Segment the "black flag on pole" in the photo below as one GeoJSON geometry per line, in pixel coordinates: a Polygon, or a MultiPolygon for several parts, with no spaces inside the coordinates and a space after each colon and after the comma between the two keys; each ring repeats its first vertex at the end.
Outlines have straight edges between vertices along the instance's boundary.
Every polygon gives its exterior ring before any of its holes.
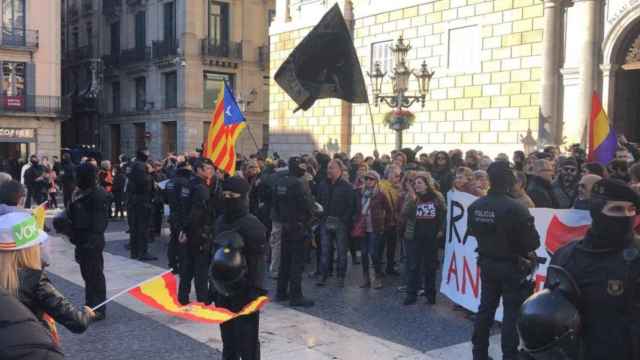
{"type": "Polygon", "coordinates": [[[291,53],[275,74],[275,80],[280,86],[296,103],[298,107],[294,112],[300,109],[306,110],[310,108],[317,99],[328,98],[339,98],[351,103],[368,103],[368,97],[363,75],[354,45],[345,21],[337,3],[325,14],[321,20],[291,53]]]}

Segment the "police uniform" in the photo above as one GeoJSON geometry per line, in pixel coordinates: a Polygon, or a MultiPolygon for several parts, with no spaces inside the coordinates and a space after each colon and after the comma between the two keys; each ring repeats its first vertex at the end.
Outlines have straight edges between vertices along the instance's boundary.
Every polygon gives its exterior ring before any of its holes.
{"type": "MultiPolygon", "coordinates": [[[[107,193],[101,188],[96,186],[96,169],[89,162],[78,166],[78,184],[79,190],[75,193],[69,206],[68,213],[71,223],[70,241],[76,246],[75,257],[80,266],[81,274],[85,283],[85,305],[93,307],[103,302],[106,298],[106,281],[104,275],[103,252],[105,244],[104,233],[108,223],[107,217],[108,211],[107,193]]],[[[104,318],[107,309],[103,306],[96,310],[98,316],[104,318]]]]}
{"type": "Polygon", "coordinates": [[[169,219],[170,229],[170,238],[167,252],[169,267],[173,269],[174,273],[178,273],[179,255],[179,242],[178,240],[180,232],[179,227],[179,220],[181,215],[184,216],[181,211],[180,204],[180,196],[184,188],[188,188],[189,180],[193,173],[187,168],[181,167],[176,172],[175,176],[167,182],[165,192],[170,211],[169,219]]]}
{"type": "Polygon", "coordinates": [[[148,243],[150,232],[150,228],[152,213],[152,207],[153,179],[151,175],[147,170],[147,156],[140,151],[137,155],[136,160],[129,169],[127,189],[128,195],[128,214],[130,230],[130,250],[131,258],[143,260],[154,260],[154,258],[148,254],[148,243]]]}
{"type": "MultiPolygon", "coordinates": [[[[224,198],[224,214],[217,219],[216,226],[216,237],[215,246],[220,246],[225,233],[236,232],[242,238],[242,245],[239,249],[246,264],[245,274],[232,292],[219,291],[219,286],[211,285],[213,299],[216,305],[237,312],[250,302],[261,296],[266,295],[264,280],[266,268],[266,227],[253,215],[249,213],[247,194],[249,190],[249,185],[244,179],[237,177],[231,177],[225,180],[222,187],[224,191],[229,191],[241,195],[241,198],[224,198]]],[[[259,327],[259,311],[254,313],[228,321],[220,325],[223,344],[222,360],[260,360],[259,327]]],[[[212,265],[212,273],[216,267],[215,259],[212,265]]]]}
{"type": "MultiPolygon", "coordinates": [[[[578,309],[582,325],[579,331],[581,360],[615,359],[620,360],[632,360],[640,359],[640,251],[633,231],[634,217],[630,216],[620,217],[608,216],[602,213],[606,201],[629,201],[640,209],[640,197],[622,181],[606,179],[594,184],[590,206],[592,225],[584,239],[569,244],[558,250],[552,257],[551,265],[564,270],[577,289],[572,293],[562,292],[578,309]]],[[[546,287],[553,289],[557,286],[553,276],[546,281],[546,287]]]]}
{"type": "Polygon", "coordinates": [[[539,236],[534,225],[534,219],[526,208],[508,195],[508,191],[516,180],[507,162],[495,162],[488,169],[491,185],[491,189],[488,195],[477,200],[468,208],[468,234],[474,236],[477,240],[478,263],[481,271],[481,294],[480,305],[476,317],[472,339],[474,360],[487,360],[490,330],[502,295],[504,307],[502,329],[502,350],[504,359],[517,359],[518,336],[516,332],[516,320],[518,309],[532,289],[526,278],[531,272],[531,262],[526,260],[528,255],[539,247],[539,236]]]}
{"type": "Polygon", "coordinates": [[[280,268],[277,283],[277,290],[276,301],[290,300],[290,306],[312,306],[313,302],[303,297],[301,285],[302,275],[304,268],[304,232],[305,224],[311,217],[314,205],[311,193],[305,185],[302,178],[306,170],[301,165],[303,160],[298,157],[292,157],[289,161],[289,174],[277,180],[273,193],[274,198],[273,202],[274,206],[273,220],[282,223],[281,258],[280,268]]]}
{"type": "Polygon", "coordinates": [[[198,302],[206,302],[208,298],[208,270],[210,261],[209,257],[212,246],[216,213],[215,203],[219,200],[215,193],[215,186],[209,186],[200,176],[194,175],[189,180],[188,187],[183,187],[180,194],[181,210],[179,227],[181,232],[185,233],[187,238],[186,243],[180,245],[179,271],[180,279],[178,298],[182,304],[188,304],[192,280],[194,280],[197,298],[198,302]]]}

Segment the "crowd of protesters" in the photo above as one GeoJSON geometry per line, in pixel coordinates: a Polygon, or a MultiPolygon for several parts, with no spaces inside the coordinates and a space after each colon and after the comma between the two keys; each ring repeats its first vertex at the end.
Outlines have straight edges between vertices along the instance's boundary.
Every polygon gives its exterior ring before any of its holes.
{"type": "MultiPolygon", "coordinates": [[[[320,209],[305,227],[305,260],[317,286],[344,287],[348,272],[358,272],[360,288],[380,289],[386,286],[385,277],[402,276],[400,290],[406,293],[403,305],[415,304],[420,293],[425,296],[427,304],[436,304],[436,277],[445,237],[446,199],[448,192],[464,192],[479,197],[486,195],[489,189],[487,169],[492,162],[507,161],[514,171],[516,180],[510,195],[528,208],[587,209],[592,186],[600,179],[609,177],[623,181],[640,192],[640,149],[620,135],[615,158],[606,166],[588,161],[584,150],[577,144],[562,150],[552,146],[527,154],[516,150],[511,157],[501,152],[494,159],[476,150],[437,151],[418,154],[419,149],[405,149],[382,155],[365,156],[359,153],[350,158],[344,153],[328,154],[320,151],[300,156],[306,172],[302,178],[308,191],[320,209]]],[[[76,174],[81,164],[89,163],[95,168],[97,185],[107,194],[109,219],[121,220],[128,216],[127,205],[130,169],[135,161],[123,155],[114,161],[85,156],[76,165],[66,153],[61,159],[33,156],[22,168],[20,182],[12,181],[10,174],[0,173],[0,214],[20,211],[46,202],[50,208],[59,208],[57,197],[61,191],[65,208],[78,190],[76,174]]],[[[18,298],[37,315],[43,309],[53,313],[55,319],[73,330],[82,331],[96,314],[89,310],[78,310],[57,293],[46,277],[34,247],[11,261],[0,251],[0,288],[11,295],[27,281],[36,294],[44,294],[45,298],[35,298],[28,292],[18,298]],[[58,303],[55,307],[49,303],[54,300],[58,303]]],[[[274,202],[274,185],[288,173],[287,162],[276,155],[270,157],[255,155],[237,161],[237,174],[248,181],[248,209],[267,227],[269,276],[277,280],[281,269],[282,223],[272,219],[274,202]]],[[[152,220],[148,222],[149,239],[160,235],[168,198],[163,184],[178,176],[187,177],[199,174],[192,166],[202,162],[197,151],[181,155],[170,154],[162,161],[144,160],[144,170],[153,180],[151,203],[152,220]]],[[[208,186],[228,175],[216,170],[208,186]]],[[[175,254],[168,254],[170,266],[178,267],[175,254]]],[[[138,260],[152,260],[156,257],[143,253],[138,260]]],[[[171,234],[175,242],[179,234],[171,234]]],[[[212,189],[212,194],[223,189],[212,189]]]]}

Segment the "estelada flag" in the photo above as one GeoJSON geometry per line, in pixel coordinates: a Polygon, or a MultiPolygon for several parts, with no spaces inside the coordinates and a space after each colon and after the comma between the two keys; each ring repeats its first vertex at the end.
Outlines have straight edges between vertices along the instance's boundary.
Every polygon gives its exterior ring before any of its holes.
{"type": "Polygon", "coordinates": [[[219,93],[212,120],[208,132],[207,142],[205,143],[203,151],[203,156],[210,159],[217,167],[232,176],[235,174],[236,160],[235,144],[240,134],[246,125],[244,116],[238,106],[232,92],[225,82],[219,93]]]}
{"type": "Polygon", "coordinates": [[[249,303],[239,312],[233,312],[225,308],[217,307],[196,302],[185,306],[181,305],[177,299],[177,282],[175,276],[169,271],[144,282],[138,286],[128,291],[128,293],[145,304],[168,314],[174,316],[198,322],[219,324],[240,316],[250,314],[259,310],[268,302],[267,296],[260,296],[249,303]]]}
{"type": "Polygon", "coordinates": [[[611,127],[607,116],[603,108],[597,93],[593,91],[592,100],[592,111],[589,126],[588,160],[597,162],[606,166],[609,162],[615,158],[615,153],[617,149],[617,137],[615,131],[611,127]]]}

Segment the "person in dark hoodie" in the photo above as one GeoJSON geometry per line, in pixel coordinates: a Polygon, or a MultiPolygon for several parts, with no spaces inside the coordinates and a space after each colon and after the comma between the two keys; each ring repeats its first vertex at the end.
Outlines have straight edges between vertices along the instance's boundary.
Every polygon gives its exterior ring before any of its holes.
{"type": "MultiPolygon", "coordinates": [[[[90,163],[86,162],[77,167],[77,190],[72,197],[72,201],[69,206],[68,215],[71,221],[72,230],[70,240],[76,246],[75,253],[76,260],[79,264],[81,273],[85,284],[85,300],[87,306],[93,307],[106,300],[106,282],[103,271],[104,267],[103,252],[105,245],[105,239],[104,235],[108,222],[108,195],[102,187],[97,186],[97,168],[90,163]]],[[[96,310],[96,320],[103,320],[106,316],[106,308],[104,304],[96,310]]]]}
{"type": "MultiPolygon", "coordinates": [[[[61,324],[74,333],[83,333],[96,316],[89,306],[79,310],[55,288],[43,270],[40,245],[47,240],[47,234],[39,229],[27,241],[17,245],[13,235],[15,226],[35,226],[31,213],[24,210],[20,204],[24,203],[25,192],[24,187],[16,181],[9,181],[0,185],[0,287],[7,293],[15,297],[32,312],[46,330],[51,332],[50,336],[54,337],[54,329],[47,320],[49,317],[61,324]]],[[[34,357],[24,357],[24,359],[37,359],[34,357]]],[[[2,312],[9,311],[3,307],[2,312]]],[[[7,356],[2,358],[15,358],[7,356]]],[[[5,336],[1,342],[6,340],[5,336]]]]}
{"type": "Polygon", "coordinates": [[[187,216],[182,211],[180,199],[183,189],[187,189],[189,185],[189,181],[193,173],[190,164],[186,162],[181,162],[177,164],[177,169],[174,177],[167,182],[165,192],[170,211],[169,219],[170,229],[170,238],[167,253],[169,267],[177,274],[179,271],[180,245],[178,240],[180,231],[179,225],[181,216],[187,216]]]}

